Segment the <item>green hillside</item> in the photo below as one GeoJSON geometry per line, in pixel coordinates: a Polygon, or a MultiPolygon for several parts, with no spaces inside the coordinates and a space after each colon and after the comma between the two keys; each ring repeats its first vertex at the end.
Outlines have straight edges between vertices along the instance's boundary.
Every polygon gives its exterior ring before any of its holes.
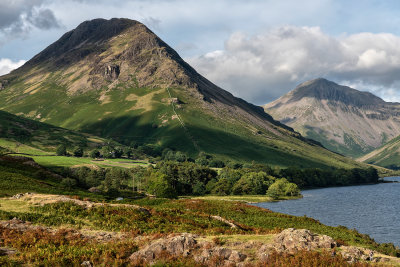
{"type": "Polygon", "coordinates": [[[213,84],[195,71],[172,49],[141,23],[125,19],[117,19],[107,20],[97,19],[83,23],[74,30],[67,33],[20,68],[5,76],[0,77],[2,88],[0,92],[0,105],[3,110],[32,119],[73,130],[80,131],[115,140],[126,145],[139,144],[153,144],[163,148],[170,148],[186,152],[194,158],[202,151],[220,158],[248,162],[254,161],[279,166],[320,167],[364,167],[365,165],[331,152],[304,138],[290,128],[276,121],[262,109],[234,96],[213,84]]]}
{"type": "Polygon", "coordinates": [[[369,164],[373,164],[387,168],[393,169],[397,170],[400,169],[400,135],[380,147],[358,159],[358,160],[369,164]]]}
{"type": "Polygon", "coordinates": [[[57,147],[61,144],[67,145],[68,150],[78,146],[88,149],[92,149],[104,143],[104,139],[92,136],[93,135],[83,134],[65,129],[18,116],[2,111],[0,111],[0,146],[2,149],[3,153],[10,152],[23,153],[33,155],[45,155],[54,154],[57,147]]]}

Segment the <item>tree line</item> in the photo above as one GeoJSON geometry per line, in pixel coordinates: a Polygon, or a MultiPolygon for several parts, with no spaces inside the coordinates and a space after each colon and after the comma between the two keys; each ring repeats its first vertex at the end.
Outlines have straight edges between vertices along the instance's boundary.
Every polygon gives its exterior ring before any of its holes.
{"type": "Polygon", "coordinates": [[[376,169],[372,168],[364,169],[340,169],[324,170],[316,168],[302,169],[292,167],[283,169],[275,168],[260,164],[248,164],[244,166],[226,166],[222,168],[213,168],[202,165],[197,162],[184,161],[160,160],[157,164],[146,167],[137,167],[129,169],[116,168],[100,169],[92,169],[85,167],[64,170],[63,176],[68,178],[63,179],[63,184],[67,187],[78,186],[82,188],[97,190],[114,196],[123,191],[139,191],[160,197],[174,198],[178,196],[193,195],[257,195],[266,194],[275,199],[285,196],[297,196],[300,192],[300,188],[315,187],[340,186],[367,183],[377,183],[379,178],[376,169]]]}

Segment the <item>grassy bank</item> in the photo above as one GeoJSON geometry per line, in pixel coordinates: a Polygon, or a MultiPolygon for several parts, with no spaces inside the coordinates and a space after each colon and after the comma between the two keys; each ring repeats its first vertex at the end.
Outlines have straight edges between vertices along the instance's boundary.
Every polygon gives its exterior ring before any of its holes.
{"type": "Polygon", "coordinates": [[[276,201],[285,200],[298,199],[303,197],[301,196],[297,196],[291,197],[287,196],[283,196],[278,199],[274,199],[268,196],[264,195],[229,195],[225,196],[205,195],[207,196],[202,196],[184,197],[182,198],[187,198],[203,200],[209,200],[230,201],[235,201],[247,203],[271,202],[276,201]]]}

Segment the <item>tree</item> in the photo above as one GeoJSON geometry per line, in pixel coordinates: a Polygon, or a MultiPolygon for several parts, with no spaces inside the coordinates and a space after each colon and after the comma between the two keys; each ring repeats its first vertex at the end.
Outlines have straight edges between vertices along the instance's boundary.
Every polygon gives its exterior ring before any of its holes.
{"type": "Polygon", "coordinates": [[[229,195],[231,192],[232,185],[231,184],[228,180],[227,178],[222,178],[220,179],[219,179],[215,185],[216,186],[212,189],[212,193],[218,195],[229,195]]]}
{"type": "Polygon", "coordinates": [[[286,196],[295,196],[299,195],[300,191],[296,184],[288,182],[286,178],[282,178],[277,180],[268,188],[267,192],[267,196],[269,196],[274,199],[278,199],[279,197],[286,196]]]}
{"type": "Polygon", "coordinates": [[[67,155],[67,153],[66,146],[63,144],[62,144],[58,146],[56,150],[56,154],[59,156],[63,156],[67,155]]]}
{"type": "Polygon", "coordinates": [[[275,179],[274,177],[270,176],[269,176],[264,172],[248,172],[250,173],[245,173],[234,185],[232,189],[232,194],[239,195],[248,195],[265,194],[268,187],[272,184],[275,179]]]}
{"type": "Polygon", "coordinates": [[[114,158],[115,156],[115,152],[114,148],[108,145],[103,147],[102,146],[101,153],[104,158],[114,158]]]}
{"type": "Polygon", "coordinates": [[[69,178],[63,178],[61,182],[61,186],[69,190],[75,187],[77,183],[75,179],[69,178]]]}
{"type": "Polygon", "coordinates": [[[292,183],[287,183],[284,189],[284,194],[287,196],[298,196],[300,193],[300,191],[296,184],[292,183]]]}
{"type": "Polygon", "coordinates": [[[77,157],[82,157],[83,155],[83,148],[81,147],[76,147],[73,152],[74,156],[77,157]]]}
{"type": "Polygon", "coordinates": [[[99,158],[100,157],[100,153],[99,150],[95,149],[96,150],[92,150],[90,153],[90,157],[93,158],[99,158]]]}
{"type": "Polygon", "coordinates": [[[152,172],[149,178],[147,189],[149,193],[161,198],[177,198],[177,193],[174,189],[169,178],[164,174],[157,172],[152,172]]]}
{"type": "Polygon", "coordinates": [[[209,163],[209,167],[219,168],[223,168],[225,167],[225,163],[223,161],[214,159],[215,160],[211,160],[209,163]]]}
{"type": "Polygon", "coordinates": [[[206,194],[206,189],[205,185],[201,182],[197,182],[193,187],[193,195],[201,196],[206,194]]]}

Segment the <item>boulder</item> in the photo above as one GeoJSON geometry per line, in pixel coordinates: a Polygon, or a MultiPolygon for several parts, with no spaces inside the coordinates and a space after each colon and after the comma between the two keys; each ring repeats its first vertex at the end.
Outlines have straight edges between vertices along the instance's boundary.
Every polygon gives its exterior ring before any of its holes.
{"type": "Polygon", "coordinates": [[[292,254],[302,250],[311,251],[309,250],[324,249],[330,249],[336,247],[337,245],[333,238],[325,235],[321,235],[315,234],[310,231],[306,229],[299,229],[289,228],[284,230],[279,234],[275,237],[274,242],[272,246],[278,252],[283,252],[292,254]]]}
{"type": "Polygon", "coordinates": [[[359,260],[368,261],[373,261],[378,262],[378,258],[373,256],[375,255],[374,251],[367,249],[362,249],[357,247],[351,246],[347,247],[343,247],[341,253],[344,259],[351,263],[361,261],[359,260]]]}
{"type": "Polygon", "coordinates": [[[247,257],[247,255],[241,253],[241,252],[227,248],[221,247],[215,247],[211,249],[203,249],[200,254],[194,256],[195,261],[212,267],[217,261],[219,266],[237,266],[237,264],[243,262],[247,257]]]}
{"type": "Polygon", "coordinates": [[[194,235],[184,233],[178,236],[174,236],[163,239],[160,239],[154,242],[142,249],[134,253],[130,256],[130,260],[137,262],[146,262],[150,264],[159,259],[167,256],[178,257],[185,257],[191,254],[193,249],[197,248],[197,242],[194,235]]]}

